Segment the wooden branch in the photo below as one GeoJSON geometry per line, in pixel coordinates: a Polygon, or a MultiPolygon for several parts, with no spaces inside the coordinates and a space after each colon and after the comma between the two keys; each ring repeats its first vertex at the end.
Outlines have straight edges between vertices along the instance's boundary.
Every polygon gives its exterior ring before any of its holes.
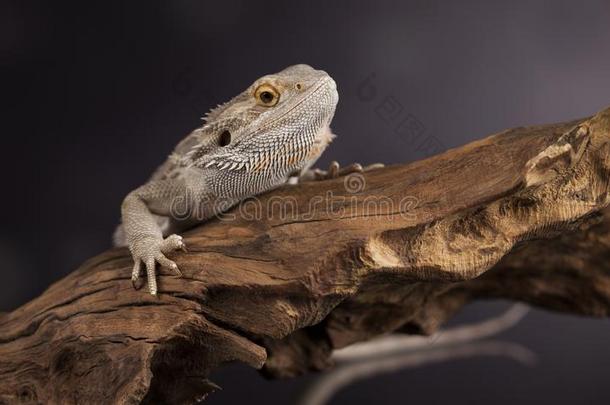
{"type": "Polygon", "coordinates": [[[0,402],[5,403],[190,403],[214,389],[207,377],[214,368],[227,361],[240,360],[273,376],[291,376],[329,366],[331,350],[387,332],[431,333],[466,302],[474,299],[496,297],[525,301],[548,308],[596,316],[610,315],[610,112],[610,108],[590,118],[561,124],[512,129],[423,161],[390,167],[334,180],[287,186],[245,204],[229,213],[235,217],[213,220],[185,234],[190,253],[174,256],[185,276],[180,279],[168,273],[160,277],[158,298],[132,288],[130,281],[131,260],[126,249],[113,249],[93,258],[32,301],[13,312],[0,315],[0,402]]]}

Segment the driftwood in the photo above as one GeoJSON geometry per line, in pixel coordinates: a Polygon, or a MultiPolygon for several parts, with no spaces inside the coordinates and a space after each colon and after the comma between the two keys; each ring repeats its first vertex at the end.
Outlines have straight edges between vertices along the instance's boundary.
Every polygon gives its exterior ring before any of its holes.
{"type": "Polygon", "coordinates": [[[166,272],[159,278],[159,298],[133,289],[130,280],[131,259],[126,249],[113,249],[93,258],[32,301],[11,313],[0,315],[0,403],[191,403],[214,389],[208,373],[226,361],[240,361],[263,370],[265,375],[286,377],[329,367],[331,351],[390,331],[429,334],[467,302],[482,298],[509,298],[556,310],[595,316],[610,315],[610,108],[590,118],[559,124],[512,129],[420,162],[384,168],[344,178],[284,187],[232,210],[234,217],[218,218],[185,234],[190,253],[173,256],[184,273],[183,279],[166,272]]]}

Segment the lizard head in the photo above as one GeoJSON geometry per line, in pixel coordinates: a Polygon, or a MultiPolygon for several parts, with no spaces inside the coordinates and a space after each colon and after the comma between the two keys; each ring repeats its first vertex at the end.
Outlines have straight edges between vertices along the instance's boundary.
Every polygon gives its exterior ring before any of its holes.
{"type": "Polygon", "coordinates": [[[194,164],[201,167],[239,168],[256,166],[267,152],[286,150],[286,156],[275,159],[271,157],[265,158],[279,163],[282,159],[293,162],[299,159],[306,159],[307,151],[298,149],[306,149],[316,135],[328,127],[333,117],[338,99],[338,95],[335,82],[327,73],[302,64],[289,67],[277,73],[266,75],[258,79],[239,95],[209,112],[205,117],[206,123],[201,129],[201,142],[191,154],[194,164]]]}

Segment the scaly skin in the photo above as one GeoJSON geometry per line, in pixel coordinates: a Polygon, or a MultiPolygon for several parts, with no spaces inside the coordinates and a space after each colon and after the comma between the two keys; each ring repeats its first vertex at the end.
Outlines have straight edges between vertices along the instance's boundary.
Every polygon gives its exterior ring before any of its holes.
{"type": "Polygon", "coordinates": [[[174,233],[210,218],[242,200],[282,185],[291,178],[314,179],[333,177],[362,169],[361,165],[353,165],[341,171],[334,161],[329,172],[309,170],[334,137],[329,128],[338,100],[338,95],[335,83],[327,73],[304,65],[295,65],[275,74],[265,76],[257,80],[241,94],[207,114],[205,125],[195,130],[179,143],[173,152],[147,183],[129,193],[121,204],[122,224],[115,234],[115,245],[128,245],[134,260],[132,279],[135,287],[143,264],[146,269],[150,294],[157,295],[155,267],[157,263],[180,274],[178,266],[165,255],[177,249],[186,250],[182,237],[174,233]]]}

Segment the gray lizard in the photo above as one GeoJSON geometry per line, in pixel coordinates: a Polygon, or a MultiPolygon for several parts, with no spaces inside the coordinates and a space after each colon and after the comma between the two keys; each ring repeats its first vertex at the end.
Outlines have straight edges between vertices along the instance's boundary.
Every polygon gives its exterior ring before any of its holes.
{"type": "MultiPolygon", "coordinates": [[[[340,170],[334,161],[328,171],[310,169],[334,137],[329,126],[334,114],[338,99],[336,84],[326,72],[304,65],[294,65],[274,74],[263,76],[236,97],[212,110],[204,118],[205,124],[192,132],[178,144],[172,154],[155,172],[148,182],[126,195],[121,207],[122,223],[115,233],[114,240],[116,246],[128,245],[134,261],[132,280],[135,287],[143,265],[146,269],[150,294],[157,295],[157,288],[155,268],[157,263],[181,275],[176,263],[165,256],[174,250],[186,250],[183,238],[175,233],[212,217],[245,199],[287,183],[292,179],[307,180],[334,177],[363,169],[360,165],[354,164],[340,170]]],[[[381,165],[371,165],[368,169],[381,165]]]]}

